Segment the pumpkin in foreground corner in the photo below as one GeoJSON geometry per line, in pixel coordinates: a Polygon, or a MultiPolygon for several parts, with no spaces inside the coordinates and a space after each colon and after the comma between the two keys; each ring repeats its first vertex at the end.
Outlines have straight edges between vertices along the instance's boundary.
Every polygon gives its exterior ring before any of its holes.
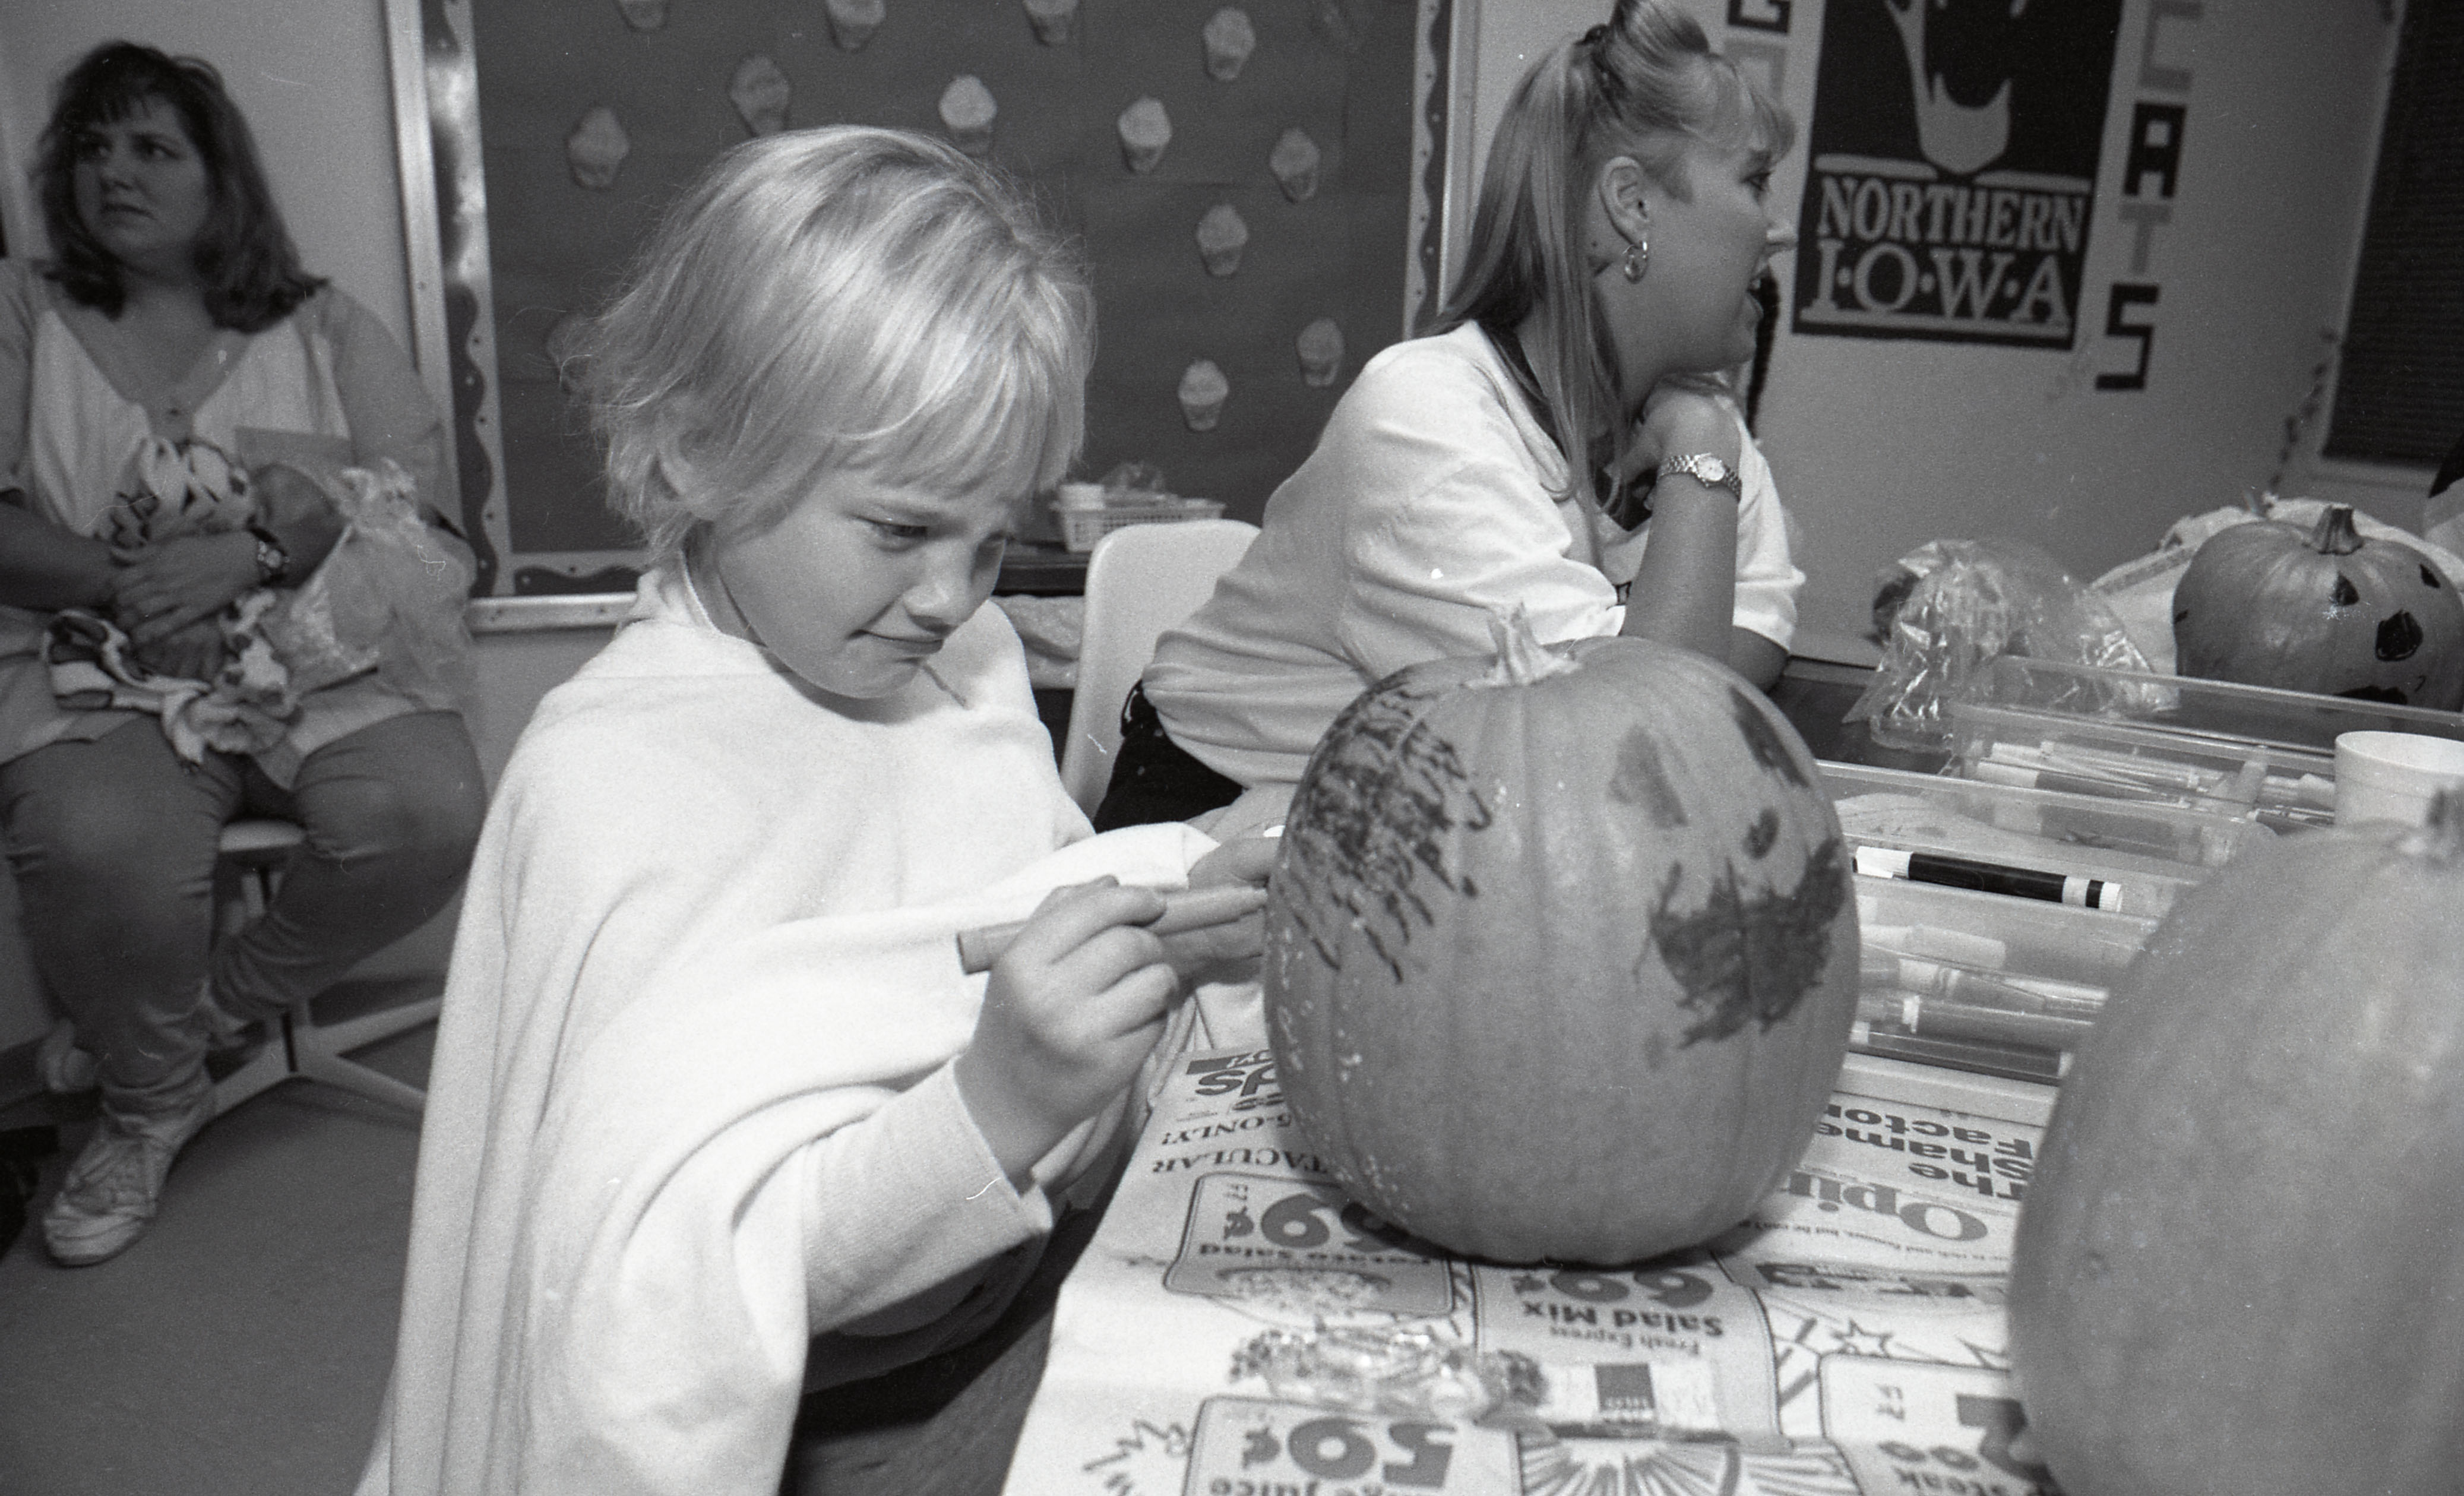
{"type": "Polygon", "coordinates": [[[2304,833],[2246,852],[2179,902],[2118,988],[2062,1087],[2018,1223],[2009,1303],[2015,1377],[2038,1451],[2064,1491],[2088,1496],[2216,1491],[2241,1496],[2445,1496],[2464,1484],[2464,796],[2439,799],[2427,830],[2385,825],[2304,833]]]}
{"type": "Polygon", "coordinates": [[[1499,658],[1439,661],[1399,671],[1355,700],[1322,739],[1294,795],[1270,889],[1264,979],[1269,1034],[1297,1127],[1349,1192],[1397,1226],[1457,1253],[1504,1262],[1628,1263],[1701,1243],[1744,1220],[1802,1153],[1841,1065],[1858,998],[1859,938],[1847,847],[1806,745],[1768,700],[1727,668],[1677,648],[1617,637],[1541,647],[1517,619],[1500,633],[1499,658]]]}

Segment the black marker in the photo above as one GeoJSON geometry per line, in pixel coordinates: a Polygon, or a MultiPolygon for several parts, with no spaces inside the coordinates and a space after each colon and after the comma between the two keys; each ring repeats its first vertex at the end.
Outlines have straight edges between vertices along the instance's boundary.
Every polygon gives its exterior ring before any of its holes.
{"type": "Polygon", "coordinates": [[[1899,879],[2029,898],[2109,912],[2121,911],[2123,890],[2108,880],[1994,864],[1942,854],[1865,846],[1855,850],[1855,870],[1861,875],[1899,879]]]}

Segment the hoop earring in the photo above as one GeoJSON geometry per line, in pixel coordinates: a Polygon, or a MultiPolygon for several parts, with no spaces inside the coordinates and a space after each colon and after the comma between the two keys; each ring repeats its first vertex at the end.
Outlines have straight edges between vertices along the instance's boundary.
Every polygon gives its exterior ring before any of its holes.
{"type": "Polygon", "coordinates": [[[1647,242],[1637,241],[1629,245],[1622,261],[1622,274],[1629,282],[1639,282],[1645,275],[1650,252],[1647,242]]]}

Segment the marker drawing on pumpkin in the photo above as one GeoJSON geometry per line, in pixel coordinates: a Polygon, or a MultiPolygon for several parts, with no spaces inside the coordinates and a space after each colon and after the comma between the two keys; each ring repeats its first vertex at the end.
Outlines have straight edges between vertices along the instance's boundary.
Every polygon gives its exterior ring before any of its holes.
{"type": "Polygon", "coordinates": [[[1732,716],[1755,762],[1765,770],[1798,787],[1808,787],[1811,782],[1792,753],[1788,743],[1764,714],[1766,709],[1736,688],[1729,687],[1732,716]]]}
{"type": "Polygon", "coordinates": [[[2422,627],[2409,611],[2400,609],[2382,621],[2377,629],[2375,641],[2375,656],[2382,661],[2396,661],[2409,658],[2418,651],[2426,637],[2422,627]]]}
{"type": "Polygon", "coordinates": [[[1833,924],[1849,895],[1850,882],[1842,841],[1832,836],[1815,849],[1794,891],[1743,892],[1733,863],[1724,868],[1702,907],[1681,911],[1672,906],[1684,869],[1672,866],[1650,919],[1650,939],[1642,959],[1656,954],[1685,993],[1677,1003],[1696,1018],[1681,1038],[1680,1046],[1730,1038],[1753,1023],[1765,1032],[1788,1019],[1821,979],[1830,960],[1833,924]]]}
{"type": "Polygon", "coordinates": [[[1355,701],[1331,730],[1286,821],[1287,850],[1300,875],[1287,881],[1305,892],[1292,906],[1293,916],[1327,965],[1339,967],[1342,937],[1354,927],[1397,981],[1414,929],[1434,923],[1433,910],[1412,884],[1423,872],[1455,897],[1478,897],[1477,883],[1447,863],[1445,836],[1457,827],[1485,830],[1495,819],[1451,743],[1423,729],[1423,697],[1378,690],[1355,701]],[[1339,908],[1321,907],[1322,891],[1339,891],[1339,908]]]}
{"type": "Polygon", "coordinates": [[[1660,744],[1648,729],[1638,725],[1629,731],[1619,746],[1617,766],[1608,785],[1608,794],[1617,802],[1640,806],[1658,828],[1670,829],[1689,825],[1688,817],[1662,762],[1660,744]]]}

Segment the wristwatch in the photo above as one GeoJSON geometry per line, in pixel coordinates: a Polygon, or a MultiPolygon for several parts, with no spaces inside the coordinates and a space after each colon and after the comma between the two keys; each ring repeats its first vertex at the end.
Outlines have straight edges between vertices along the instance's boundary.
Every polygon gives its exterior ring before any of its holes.
{"type": "Polygon", "coordinates": [[[1672,475],[1682,474],[1690,477],[1707,488],[1724,489],[1735,499],[1742,501],[1742,480],[1735,468],[1720,457],[1705,453],[1668,456],[1660,464],[1655,479],[1664,479],[1672,475]]]}
{"type": "Polygon", "coordinates": [[[286,579],[290,564],[289,554],[270,530],[258,525],[250,525],[249,532],[255,539],[255,561],[261,585],[277,585],[286,579]]]}

